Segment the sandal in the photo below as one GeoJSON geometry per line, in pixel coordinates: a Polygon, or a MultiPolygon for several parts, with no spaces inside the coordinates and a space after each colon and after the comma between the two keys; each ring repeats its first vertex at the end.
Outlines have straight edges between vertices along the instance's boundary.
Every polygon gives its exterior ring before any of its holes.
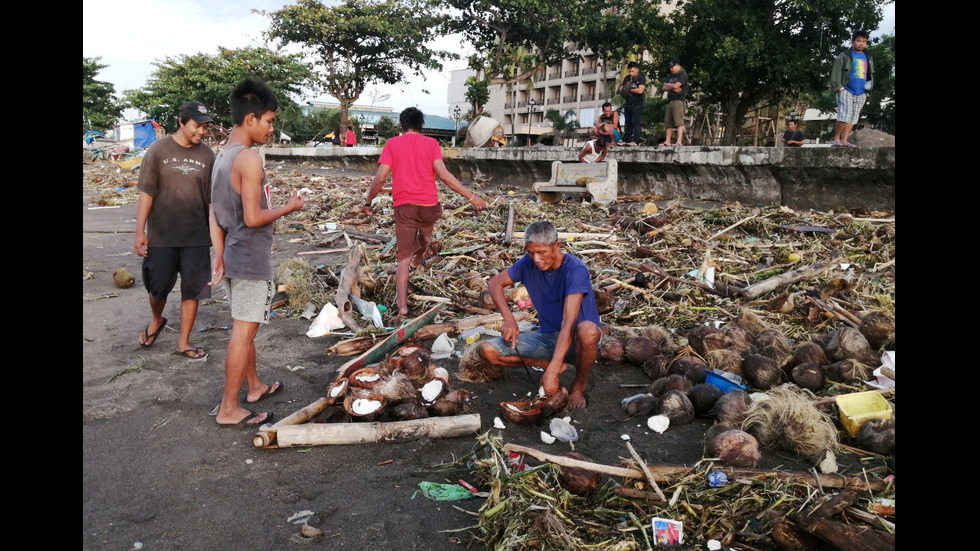
{"type": "Polygon", "coordinates": [[[143,347],[147,348],[153,345],[158,336],[163,330],[166,327],[168,320],[164,317],[160,326],[157,331],[151,334],[147,333],[151,324],[148,324],[141,335],[144,337],[143,342],[138,343],[143,347]]]}

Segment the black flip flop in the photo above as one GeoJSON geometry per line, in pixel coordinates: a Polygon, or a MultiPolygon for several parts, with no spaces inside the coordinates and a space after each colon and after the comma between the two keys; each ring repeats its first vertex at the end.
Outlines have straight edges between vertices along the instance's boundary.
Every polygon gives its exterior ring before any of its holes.
{"type": "Polygon", "coordinates": [[[174,355],[180,356],[188,358],[191,361],[200,361],[208,359],[208,354],[205,350],[198,348],[192,348],[182,351],[179,350],[172,353],[174,355]],[[195,353],[201,353],[197,356],[191,354],[195,353]]]}
{"type": "Polygon", "coordinates": [[[232,428],[239,427],[237,428],[259,427],[265,424],[271,420],[273,416],[273,412],[268,412],[266,418],[260,423],[247,423],[251,420],[262,415],[264,412],[249,412],[251,413],[237,423],[227,424],[218,423],[218,426],[222,428],[232,428]]]}
{"type": "Polygon", "coordinates": [[[254,401],[250,401],[246,400],[247,403],[255,403],[260,401],[266,398],[274,395],[280,392],[284,388],[284,384],[278,381],[273,382],[275,383],[270,384],[266,392],[261,395],[258,399],[254,401]]]}
{"type": "Polygon", "coordinates": [[[147,325],[142,334],[146,334],[146,342],[138,344],[146,349],[154,344],[158,336],[163,330],[166,326],[168,321],[165,317],[162,319],[162,323],[156,332],[149,334],[148,331],[150,324],[147,325]]]}

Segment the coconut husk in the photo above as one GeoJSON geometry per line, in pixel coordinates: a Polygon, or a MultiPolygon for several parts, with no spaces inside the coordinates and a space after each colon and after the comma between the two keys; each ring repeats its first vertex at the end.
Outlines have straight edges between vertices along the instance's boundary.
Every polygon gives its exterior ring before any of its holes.
{"type": "Polygon", "coordinates": [[[647,359],[661,353],[659,346],[650,338],[639,336],[641,337],[635,337],[627,341],[624,348],[624,358],[633,365],[642,366],[647,359]]]}
{"type": "Polygon", "coordinates": [[[647,393],[643,393],[624,399],[622,402],[623,409],[627,417],[651,416],[657,408],[659,403],[659,399],[651,394],[647,393]]]}
{"type": "Polygon", "coordinates": [[[776,329],[768,329],[763,331],[755,337],[754,344],[758,354],[768,357],[776,362],[777,367],[782,369],[793,361],[792,351],[789,341],[785,335],[776,329]]]}
{"type": "Polygon", "coordinates": [[[832,361],[839,361],[847,359],[853,359],[865,364],[876,366],[880,365],[880,357],[873,353],[866,337],[859,331],[850,327],[845,327],[829,334],[825,342],[825,350],[828,358],[832,361]]]}
{"type": "Polygon", "coordinates": [[[721,330],[724,336],[724,348],[735,350],[741,353],[745,353],[753,351],[752,338],[747,331],[735,325],[727,324],[721,330]]]}
{"type": "Polygon", "coordinates": [[[734,322],[736,326],[742,329],[754,340],[762,331],[768,329],[768,325],[753,311],[747,308],[742,308],[739,313],[734,322]]]}
{"type": "Polygon", "coordinates": [[[716,401],[713,411],[717,424],[730,428],[740,428],[742,423],[746,417],[748,408],[752,401],[747,392],[740,389],[735,389],[724,394],[716,401]]]}
{"type": "MultiPolygon", "coordinates": [[[[599,487],[601,480],[601,473],[595,471],[577,467],[563,466],[556,466],[558,471],[557,480],[560,486],[571,493],[582,496],[590,494],[596,491],[599,487]]],[[[592,462],[592,460],[581,454],[574,452],[567,452],[564,456],[575,460],[587,462],[592,462]]]]}
{"type": "Polygon", "coordinates": [[[667,376],[670,363],[667,358],[663,355],[658,354],[644,361],[642,368],[645,374],[652,379],[656,380],[667,376]]]}
{"type": "Polygon", "coordinates": [[[862,318],[858,329],[865,337],[872,348],[877,350],[893,344],[895,339],[895,320],[886,314],[879,312],[871,312],[862,318]]]}
{"type": "Polygon", "coordinates": [[[728,429],[714,435],[707,443],[707,452],[710,457],[720,459],[722,464],[734,467],[754,467],[762,457],[757,439],[747,432],[737,429],[728,429]]]}
{"type": "Polygon", "coordinates": [[[668,375],[679,375],[684,377],[692,385],[700,384],[705,382],[707,377],[706,373],[707,365],[702,366],[698,364],[687,362],[677,362],[670,364],[668,370],[668,375]]]}
{"type": "Polygon", "coordinates": [[[743,376],[743,359],[741,354],[735,350],[725,349],[716,349],[705,354],[705,364],[708,369],[724,371],[735,374],[739,376],[743,376]]]}
{"type": "Polygon", "coordinates": [[[398,355],[402,356],[399,367],[403,371],[416,383],[420,380],[428,377],[428,370],[430,363],[430,358],[428,353],[420,347],[410,346],[406,346],[399,350],[398,355]]]}
{"type": "Polygon", "coordinates": [[[393,403],[408,400],[417,400],[420,394],[407,374],[399,371],[394,373],[372,389],[377,393],[385,396],[389,403],[393,403]]]}
{"type": "Polygon", "coordinates": [[[828,379],[835,382],[840,382],[848,384],[860,384],[864,381],[869,380],[872,376],[873,372],[872,368],[857,360],[851,359],[847,359],[831,364],[825,368],[825,374],[828,379]]]}
{"type": "Polygon", "coordinates": [[[674,373],[667,376],[665,380],[664,392],[674,390],[681,391],[685,393],[693,386],[693,383],[683,375],[674,373]]]}
{"type": "Polygon", "coordinates": [[[689,344],[698,354],[703,357],[710,351],[724,348],[725,344],[725,336],[721,329],[710,326],[701,325],[689,331],[687,336],[689,344]]]}
{"type": "Polygon", "coordinates": [[[745,380],[754,388],[763,390],[768,389],[780,383],[782,378],[782,371],[771,358],[758,354],[750,354],[745,357],[742,366],[745,380]]]}
{"type": "Polygon", "coordinates": [[[793,356],[795,364],[812,363],[820,366],[826,362],[826,354],[823,348],[817,343],[811,341],[802,343],[795,348],[793,352],[793,356]]]}
{"type": "Polygon", "coordinates": [[[472,394],[463,389],[456,389],[445,394],[428,407],[430,414],[438,416],[453,416],[463,413],[467,408],[467,402],[472,394]]]}
{"type": "Polygon", "coordinates": [[[135,279],[132,273],[128,270],[121,267],[116,267],[112,273],[112,278],[116,287],[123,289],[132,287],[135,282],[135,279]]]}
{"type": "Polygon", "coordinates": [[[827,450],[836,450],[838,446],[838,432],[831,418],[814,406],[810,396],[795,385],[788,384],[768,390],[769,398],[750,403],[741,428],[756,437],[762,445],[773,449],[793,452],[807,457],[821,455],[827,450]]]}
{"type": "Polygon", "coordinates": [[[477,383],[483,383],[499,379],[504,373],[505,367],[491,364],[482,357],[479,352],[480,342],[475,342],[468,345],[464,348],[463,355],[459,363],[459,369],[457,373],[457,377],[464,382],[477,383]]]}
{"type": "Polygon", "coordinates": [[[804,362],[797,365],[792,369],[791,378],[795,384],[810,391],[817,392],[823,388],[825,380],[825,375],[820,366],[812,362],[804,362]]]}
{"type": "Polygon", "coordinates": [[[677,390],[668,390],[660,396],[657,414],[667,416],[672,425],[683,425],[692,422],[695,418],[695,411],[693,405],[685,392],[677,390]]]}
{"type": "Polygon", "coordinates": [[[640,327],[618,326],[603,324],[604,329],[608,327],[609,334],[618,338],[622,342],[627,343],[632,339],[639,337],[647,338],[655,342],[662,353],[671,354],[677,347],[675,341],[670,332],[664,327],[657,325],[642,326],[640,327]]]}
{"type": "Polygon", "coordinates": [[[703,417],[711,415],[716,402],[724,393],[715,385],[708,383],[701,383],[693,386],[687,391],[687,395],[694,408],[696,416],[703,417]]]}
{"type": "Polygon", "coordinates": [[[430,416],[426,407],[417,400],[405,400],[387,408],[389,416],[395,420],[412,420],[428,418],[430,416]]]}
{"type": "Polygon", "coordinates": [[[600,338],[599,349],[599,358],[608,364],[618,365],[623,362],[625,352],[624,347],[621,341],[615,337],[604,335],[600,338]]]}
{"type": "Polygon", "coordinates": [[[861,448],[865,450],[884,455],[895,455],[895,418],[888,419],[872,418],[863,423],[856,437],[857,445],[861,448]]]}

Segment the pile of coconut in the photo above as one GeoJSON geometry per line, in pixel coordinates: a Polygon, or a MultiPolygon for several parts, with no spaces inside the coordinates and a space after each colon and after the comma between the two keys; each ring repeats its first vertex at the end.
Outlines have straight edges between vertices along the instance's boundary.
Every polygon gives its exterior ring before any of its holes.
{"type": "Polygon", "coordinates": [[[420,419],[432,416],[450,416],[466,413],[471,394],[463,389],[450,389],[448,370],[431,363],[429,354],[422,348],[415,346],[404,346],[381,362],[364,367],[343,378],[339,378],[325,390],[329,403],[339,405],[354,421],[391,421],[420,419]]]}
{"type": "MultiPolygon", "coordinates": [[[[706,434],[706,454],[736,468],[754,466],[761,458],[758,445],[799,454],[809,459],[823,472],[835,472],[839,429],[832,417],[815,406],[816,393],[835,382],[858,386],[872,378],[872,370],[881,364],[881,350],[894,344],[895,320],[880,313],[867,314],[858,328],[846,327],[792,346],[790,340],[777,329],[767,328],[751,310],[745,309],[733,323],[719,328],[701,325],[688,332],[686,346],[676,346],[668,331],[658,326],[639,328],[607,327],[600,343],[600,359],[610,363],[628,363],[639,366],[653,381],[643,393],[624,399],[622,405],[627,417],[646,416],[650,427],[688,424],[698,417],[713,418],[716,424],[706,434]],[[741,377],[750,391],[758,391],[756,400],[740,388],[726,393],[706,380],[708,370],[727,372],[741,377]]],[[[894,418],[887,422],[866,423],[857,439],[858,446],[877,453],[894,454],[894,418]]]]}

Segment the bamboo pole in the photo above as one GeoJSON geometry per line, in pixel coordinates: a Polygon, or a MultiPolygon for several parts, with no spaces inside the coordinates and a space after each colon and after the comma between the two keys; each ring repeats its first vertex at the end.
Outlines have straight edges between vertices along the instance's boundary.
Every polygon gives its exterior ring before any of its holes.
{"type": "Polygon", "coordinates": [[[432,417],[423,419],[387,422],[359,423],[311,423],[282,427],[277,432],[277,444],[280,448],[301,446],[358,444],[367,443],[401,442],[425,438],[444,438],[462,436],[479,433],[481,426],[481,419],[479,413],[452,416],[432,417]]]}

